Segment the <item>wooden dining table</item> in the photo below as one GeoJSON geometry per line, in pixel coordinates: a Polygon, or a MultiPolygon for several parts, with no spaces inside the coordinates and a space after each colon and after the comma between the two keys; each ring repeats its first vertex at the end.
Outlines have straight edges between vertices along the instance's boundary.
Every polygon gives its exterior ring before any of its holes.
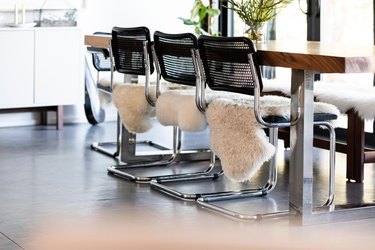
{"type": "MultiPolygon", "coordinates": [[[[276,65],[285,65],[285,67],[298,68],[307,68],[318,73],[373,73],[373,60],[372,56],[374,49],[372,45],[349,45],[323,44],[319,42],[308,42],[304,43],[296,42],[282,42],[278,41],[277,43],[271,41],[267,44],[259,45],[260,60],[267,59],[263,64],[276,65]],[[269,61],[270,57],[270,50],[275,50],[272,52],[284,52],[282,53],[273,53],[272,58],[273,61],[269,61]],[[267,55],[261,54],[267,49],[267,55]],[[288,58],[284,61],[286,55],[288,58]]],[[[366,135],[365,128],[365,122],[358,114],[354,107],[346,112],[348,121],[347,127],[338,129],[340,140],[336,146],[336,152],[338,152],[346,154],[346,177],[348,181],[354,181],[360,183],[364,181],[364,167],[365,163],[375,163],[375,151],[365,146],[366,144],[367,136],[372,136],[373,134],[366,135]]],[[[329,146],[325,139],[315,137],[314,143],[317,147],[328,148],[329,146]]],[[[287,134],[284,138],[289,139],[287,134]]],[[[355,81],[352,87],[355,88],[355,81]]]]}
{"type": "MultiPolygon", "coordinates": [[[[375,204],[337,204],[328,208],[316,208],[313,204],[313,159],[312,155],[313,147],[313,127],[314,73],[375,73],[375,46],[360,46],[336,44],[326,44],[319,42],[293,41],[269,41],[257,45],[258,62],[262,65],[289,68],[291,69],[291,109],[292,119],[297,117],[299,111],[300,117],[296,126],[291,126],[290,137],[292,144],[291,149],[289,171],[289,198],[290,210],[296,211],[293,222],[304,225],[368,218],[375,218],[375,204]]],[[[94,46],[109,46],[110,37],[100,37],[89,35],[85,36],[85,45],[94,46]]]]}
{"type": "Polygon", "coordinates": [[[111,39],[111,36],[97,35],[85,35],[84,40],[84,45],[105,49],[109,48],[111,39]]]}
{"type": "Polygon", "coordinates": [[[299,107],[301,116],[296,126],[292,126],[290,132],[290,140],[294,142],[291,148],[289,183],[289,198],[290,208],[297,212],[297,223],[302,224],[313,224],[356,219],[371,218],[375,218],[375,207],[371,204],[348,204],[336,205],[326,209],[313,207],[313,161],[312,157],[313,145],[313,126],[314,74],[319,73],[375,73],[375,47],[371,45],[369,46],[362,46],[335,44],[326,44],[319,42],[310,42],[300,41],[296,42],[284,41],[270,41],[266,43],[257,45],[259,63],[263,65],[290,68],[291,70],[291,107],[292,119],[297,116],[299,107]],[[298,90],[301,86],[301,94],[300,106],[298,99],[298,90]]]}

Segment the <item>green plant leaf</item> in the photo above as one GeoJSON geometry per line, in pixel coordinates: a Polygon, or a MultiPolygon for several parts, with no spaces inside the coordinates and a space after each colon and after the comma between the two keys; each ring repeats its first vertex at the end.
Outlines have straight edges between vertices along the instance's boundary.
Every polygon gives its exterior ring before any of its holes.
{"type": "Polygon", "coordinates": [[[195,25],[199,22],[196,22],[190,19],[186,19],[181,17],[177,18],[183,21],[183,24],[188,25],[195,25]]]}
{"type": "Polygon", "coordinates": [[[203,21],[205,18],[207,14],[207,8],[206,7],[202,7],[199,14],[199,20],[203,21]]]}
{"type": "Polygon", "coordinates": [[[202,7],[204,7],[202,2],[200,1],[202,0],[196,0],[193,7],[191,11],[191,19],[193,19],[198,16],[199,16],[201,11],[202,7]]]}
{"type": "Polygon", "coordinates": [[[202,0],[195,0],[194,3],[193,7],[191,10],[191,16],[189,19],[180,17],[179,19],[182,20],[185,25],[191,25],[195,26],[194,29],[195,34],[198,35],[205,34],[209,35],[209,31],[211,32],[212,27],[211,18],[215,16],[220,15],[220,10],[212,8],[210,5],[206,6],[203,4],[202,0]],[[205,27],[208,28],[208,31],[205,30],[201,27],[205,27]]]}
{"type": "Polygon", "coordinates": [[[210,16],[217,16],[221,14],[219,13],[221,13],[219,9],[208,8],[207,10],[207,14],[210,16]]]}

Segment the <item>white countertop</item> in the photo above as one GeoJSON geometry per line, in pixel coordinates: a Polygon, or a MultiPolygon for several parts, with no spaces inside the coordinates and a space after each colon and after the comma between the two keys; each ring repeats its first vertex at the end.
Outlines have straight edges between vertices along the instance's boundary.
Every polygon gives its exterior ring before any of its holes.
{"type": "Polygon", "coordinates": [[[5,26],[0,26],[0,31],[13,31],[30,30],[37,30],[60,29],[80,29],[79,27],[75,26],[61,26],[43,27],[10,27],[3,25],[5,26]]]}

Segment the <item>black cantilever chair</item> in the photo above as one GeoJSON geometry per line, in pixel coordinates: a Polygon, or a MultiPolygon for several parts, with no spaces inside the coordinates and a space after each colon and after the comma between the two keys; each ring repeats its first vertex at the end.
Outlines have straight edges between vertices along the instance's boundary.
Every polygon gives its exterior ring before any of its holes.
{"type": "MultiPolygon", "coordinates": [[[[103,72],[110,72],[112,64],[110,56],[111,56],[110,53],[109,49],[102,48],[88,47],[88,49],[92,54],[92,62],[94,67],[97,71],[98,72],[97,77],[97,87],[99,90],[109,94],[111,94],[112,88],[112,84],[114,84],[110,82],[110,85],[102,83],[100,80],[100,73],[103,72]]],[[[95,32],[94,35],[101,35],[110,36],[111,34],[107,32],[95,32]]]]}
{"type": "MultiPolygon", "coordinates": [[[[185,86],[191,86],[195,87],[196,81],[194,66],[191,50],[197,48],[197,39],[192,33],[168,34],[157,31],[154,34],[154,39],[152,47],[152,54],[155,64],[157,74],[156,89],[156,97],[158,98],[161,94],[160,88],[162,78],[169,84],[175,84],[174,88],[178,88],[180,85],[185,86]]],[[[206,149],[197,149],[181,150],[181,136],[182,132],[178,125],[174,123],[173,128],[173,151],[171,157],[165,160],[136,164],[131,166],[125,165],[116,167],[116,174],[127,179],[137,182],[149,182],[153,179],[185,178],[186,177],[193,178],[193,176],[200,176],[211,171],[211,168],[202,171],[178,174],[174,173],[170,174],[157,175],[147,176],[147,173],[137,174],[134,170],[135,167],[166,166],[181,160],[187,160],[191,161],[207,159],[208,154],[206,149]],[[131,167],[132,171],[125,171],[131,167]]],[[[155,106],[158,99],[155,100],[151,97],[150,82],[146,80],[146,98],[151,105],[155,106]]],[[[194,108],[196,106],[193,101],[194,108]]],[[[114,171],[113,167],[110,171],[114,171]]]]}
{"type": "MultiPolygon", "coordinates": [[[[85,103],[85,111],[89,122],[94,125],[104,121],[105,117],[105,111],[101,107],[97,107],[94,105],[99,105],[99,103],[95,103],[91,100],[96,97],[89,95],[96,94],[98,90],[109,98],[112,92],[113,86],[114,85],[113,78],[109,79],[103,80],[101,72],[111,72],[113,75],[113,67],[112,56],[110,52],[109,48],[99,48],[91,46],[87,48],[88,52],[92,55],[92,63],[97,72],[97,74],[95,86],[97,91],[90,91],[91,86],[87,86],[87,93],[85,103]]],[[[120,121],[117,116],[117,132],[116,141],[112,142],[95,142],[91,144],[91,148],[94,150],[109,156],[114,157],[119,156],[120,150],[120,121]],[[114,153],[109,149],[114,147],[115,149],[114,153]]],[[[105,32],[95,32],[94,35],[109,36],[112,34],[105,32]]]]}
{"type": "MultiPolygon", "coordinates": [[[[113,81],[113,74],[114,70],[125,75],[145,76],[145,81],[150,82],[150,74],[152,74],[154,70],[154,65],[149,61],[152,61],[151,52],[151,40],[149,28],[141,26],[142,27],[113,27],[111,35],[112,35],[111,44],[111,53],[113,57],[114,65],[111,77],[113,81]]],[[[148,161],[147,157],[136,157],[135,153],[130,145],[133,145],[136,141],[136,137],[135,133],[129,132],[128,141],[121,141],[121,152],[126,152],[127,155],[131,155],[131,162],[120,165],[114,165],[107,168],[108,172],[121,177],[125,175],[122,170],[148,161]]],[[[149,141],[136,142],[139,143],[146,143],[159,149],[167,149],[149,141]]],[[[121,132],[121,120],[120,122],[119,129],[121,132]]]]}
{"type": "MultiPolygon", "coordinates": [[[[298,121],[298,117],[292,121],[287,117],[270,114],[265,114],[261,112],[260,102],[261,98],[262,84],[260,69],[256,59],[256,51],[252,41],[245,37],[217,37],[201,36],[198,40],[198,50],[194,51],[197,73],[197,78],[200,83],[197,104],[201,111],[206,112],[207,104],[210,109],[210,103],[206,103],[205,85],[207,84],[213,91],[241,94],[247,99],[253,96],[254,114],[257,121],[265,128],[269,129],[270,142],[275,146],[277,153],[278,132],[278,128],[292,126],[298,121]]],[[[268,180],[264,185],[257,188],[218,192],[219,193],[182,194],[161,182],[156,181],[152,181],[151,185],[164,193],[184,200],[188,197],[195,197],[198,204],[203,207],[236,219],[251,220],[269,217],[285,215],[289,214],[289,211],[281,211],[265,214],[249,215],[230,210],[214,203],[219,201],[268,195],[275,188],[277,181],[277,171],[276,158],[277,154],[275,153],[274,157],[270,160],[268,180]]],[[[330,152],[330,182],[327,202],[323,205],[328,206],[332,204],[334,198],[335,136],[335,132],[333,127],[328,121],[337,119],[337,115],[328,113],[314,113],[314,125],[318,125],[327,127],[331,135],[330,152]]],[[[216,157],[211,157],[211,163],[212,165],[216,157]]],[[[244,148],[248,145],[242,145],[244,148]]]]}

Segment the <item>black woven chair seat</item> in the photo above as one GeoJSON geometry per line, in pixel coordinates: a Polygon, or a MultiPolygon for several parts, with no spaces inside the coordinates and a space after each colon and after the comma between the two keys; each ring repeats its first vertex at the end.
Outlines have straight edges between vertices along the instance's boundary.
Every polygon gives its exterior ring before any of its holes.
{"type": "MultiPolygon", "coordinates": [[[[314,113],[314,122],[327,121],[331,120],[335,120],[338,118],[336,114],[324,113],[314,113]]],[[[285,123],[290,122],[290,119],[280,116],[266,116],[268,117],[263,117],[263,118],[266,122],[279,123],[285,123]]]]}

